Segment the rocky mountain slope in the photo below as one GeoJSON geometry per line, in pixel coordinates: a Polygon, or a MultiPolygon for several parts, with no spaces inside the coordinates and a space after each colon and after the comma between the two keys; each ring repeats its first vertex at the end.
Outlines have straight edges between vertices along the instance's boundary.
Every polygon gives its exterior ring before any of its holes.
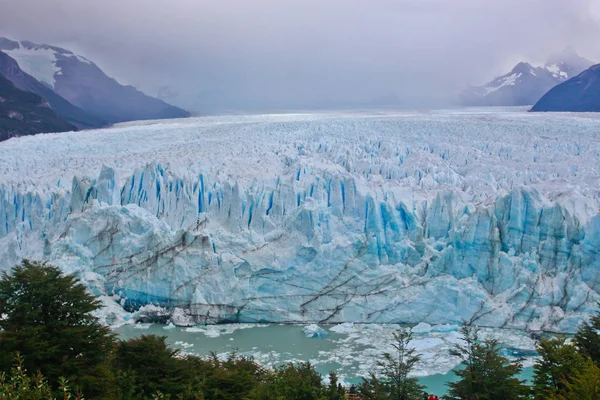
{"type": "Polygon", "coordinates": [[[190,115],[186,111],[170,105],[158,99],[148,96],[131,86],[125,86],[120,84],[114,79],[108,76],[93,62],[68,50],[53,46],[25,41],[15,41],[0,37],[0,49],[14,59],[22,70],[46,85],[75,106],[96,117],[109,123],[138,120],[173,118],[182,118],[190,115]]]}
{"type": "Polygon", "coordinates": [[[18,65],[16,61],[5,53],[0,50],[0,74],[9,80],[18,88],[25,91],[37,94],[47,101],[51,108],[60,116],[79,128],[97,128],[105,125],[109,122],[90,114],[75,106],[59,95],[50,87],[46,84],[42,83],[30,75],[24,72],[18,65]]]}
{"type": "Polygon", "coordinates": [[[16,87],[11,81],[0,75],[0,141],[8,139],[12,137],[35,134],[42,132],[60,132],[74,130],[77,128],[58,116],[44,99],[36,94],[23,91],[16,87]]]}
{"type": "Polygon", "coordinates": [[[519,106],[535,104],[540,98],[552,88],[574,76],[591,66],[593,62],[581,57],[571,49],[566,50],[552,57],[542,66],[536,67],[528,63],[522,62],[518,64],[508,73],[499,77],[484,85],[471,87],[462,92],[459,96],[461,104],[467,106],[519,106]]]}
{"type": "Polygon", "coordinates": [[[533,106],[532,111],[558,111],[581,112],[600,112],[600,64],[589,68],[577,76],[553,88],[546,94],[533,106]]]}

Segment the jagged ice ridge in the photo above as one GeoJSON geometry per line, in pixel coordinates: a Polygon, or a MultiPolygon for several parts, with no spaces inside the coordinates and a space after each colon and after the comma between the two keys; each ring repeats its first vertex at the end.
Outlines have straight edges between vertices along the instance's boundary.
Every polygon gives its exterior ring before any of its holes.
{"type": "MultiPolygon", "coordinates": [[[[595,302],[600,300],[599,262],[600,237],[599,194],[600,118],[596,115],[533,115],[519,111],[495,112],[476,111],[369,115],[343,114],[235,116],[124,124],[109,129],[18,138],[0,144],[0,269],[7,269],[24,258],[45,260],[78,274],[93,292],[109,302],[113,299],[129,310],[148,304],[174,309],[194,322],[332,322],[456,323],[470,319],[483,326],[573,331],[581,319],[595,311],[595,302]]],[[[110,324],[123,316],[116,311],[104,316],[110,324]]]]}

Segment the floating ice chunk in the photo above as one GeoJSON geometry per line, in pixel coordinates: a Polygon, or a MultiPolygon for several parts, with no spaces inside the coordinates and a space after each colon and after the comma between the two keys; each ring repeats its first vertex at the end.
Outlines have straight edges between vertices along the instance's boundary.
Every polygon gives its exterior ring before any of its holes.
{"type": "Polygon", "coordinates": [[[328,336],[328,333],[323,329],[317,325],[316,324],[313,324],[306,326],[302,329],[306,337],[313,338],[317,338],[322,339],[328,336]]]}
{"type": "Polygon", "coordinates": [[[436,325],[432,327],[431,332],[439,333],[443,333],[456,331],[460,330],[460,326],[452,324],[439,324],[441,325],[436,325]]]}
{"type": "Polygon", "coordinates": [[[185,329],[186,332],[193,333],[204,333],[205,331],[206,330],[202,327],[189,327],[185,329]]]}
{"type": "Polygon", "coordinates": [[[364,324],[364,328],[367,329],[382,330],[383,328],[381,324],[364,324]]]}
{"type": "Polygon", "coordinates": [[[188,349],[189,348],[194,347],[194,344],[192,344],[185,342],[181,341],[177,341],[176,340],[175,345],[180,347],[184,349],[188,349]]]}
{"type": "Polygon", "coordinates": [[[214,329],[208,329],[203,331],[204,335],[208,337],[215,338],[220,336],[222,332],[218,330],[214,329]]]}
{"type": "Polygon", "coordinates": [[[353,323],[346,322],[348,323],[344,323],[331,327],[329,330],[336,333],[343,334],[349,334],[355,332],[356,330],[353,323]]]}
{"type": "Polygon", "coordinates": [[[361,338],[354,341],[356,344],[367,345],[372,344],[372,339],[368,337],[363,337],[365,338],[361,338]]]}
{"type": "Polygon", "coordinates": [[[421,322],[412,328],[411,327],[411,332],[415,334],[426,334],[431,332],[432,330],[432,326],[427,323],[421,322]]]}
{"type": "Polygon", "coordinates": [[[445,341],[439,338],[425,338],[423,339],[419,339],[413,340],[409,343],[411,347],[416,349],[417,351],[418,352],[444,345],[445,341]]]}
{"type": "Polygon", "coordinates": [[[168,330],[170,330],[176,328],[176,327],[171,321],[169,324],[163,327],[163,329],[168,330]]]}
{"type": "Polygon", "coordinates": [[[136,323],[135,325],[134,323],[134,328],[137,329],[141,330],[145,330],[149,329],[152,325],[151,323],[136,323]]]}

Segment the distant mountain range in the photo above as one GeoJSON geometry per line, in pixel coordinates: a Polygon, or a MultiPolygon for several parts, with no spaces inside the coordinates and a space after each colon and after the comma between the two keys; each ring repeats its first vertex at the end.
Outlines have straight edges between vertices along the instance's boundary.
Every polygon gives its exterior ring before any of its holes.
{"type": "Polygon", "coordinates": [[[532,109],[532,111],[600,112],[600,64],[591,67],[575,77],[554,87],[537,102],[532,109]]]}
{"type": "Polygon", "coordinates": [[[148,96],[131,86],[125,86],[108,76],[93,62],[68,50],[53,46],[25,41],[15,41],[5,38],[0,38],[0,74],[14,84],[17,89],[41,96],[58,116],[69,122],[71,127],[82,128],[95,128],[118,122],[137,120],[176,118],[188,117],[189,113],[158,99],[148,96]]]}
{"type": "Polygon", "coordinates": [[[461,104],[467,106],[521,106],[535,104],[544,94],[557,85],[579,74],[595,63],[580,56],[571,48],[567,48],[562,52],[552,57],[542,66],[535,67],[528,63],[522,62],[518,64],[508,73],[497,78],[482,86],[473,86],[463,91],[459,96],[461,104]]]}

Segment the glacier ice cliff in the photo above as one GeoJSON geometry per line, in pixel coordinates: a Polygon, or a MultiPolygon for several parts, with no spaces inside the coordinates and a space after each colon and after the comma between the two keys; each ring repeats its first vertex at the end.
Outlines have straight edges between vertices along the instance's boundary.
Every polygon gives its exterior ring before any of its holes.
{"type": "Polygon", "coordinates": [[[545,116],[511,112],[475,111],[376,115],[337,114],[199,118],[185,121],[126,124],[105,130],[37,136],[7,141],[0,146],[0,269],[7,269],[23,258],[45,260],[78,274],[96,295],[115,298],[127,311],[151,304],[176,310],[196,322],[388,322],[441,324],[473,321],[482,326],[573,331],[582,318],[595,312],[600,290],[600,220],[599,195],[600,119],[595,116],[561,115],[545,116]]]}

